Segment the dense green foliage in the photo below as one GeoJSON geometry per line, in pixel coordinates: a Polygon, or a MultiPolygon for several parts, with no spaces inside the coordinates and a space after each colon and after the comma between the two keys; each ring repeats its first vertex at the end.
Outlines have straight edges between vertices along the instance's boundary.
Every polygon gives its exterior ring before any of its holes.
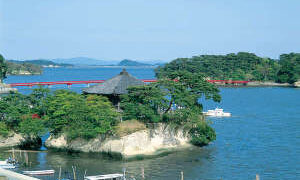
{"type": "Polygon", "coordinates": [[[127,95],[123,95],[122,98],[121,108],[124,109],[123,115],[123,119],[126,120],[136,119],[145,123],[153,123],[161,121],[160,114],[162,110],[167,108],[168,99],[165,96],[167,95],[165,91],[164,91],[160,88],[158,83],[153,83],[146,86],[141,86],[131,87],[128,89],[128,93],[127,95]]]}
{"type": "Polygon", "coordinates": [[[207,125],[203,118],[202,111],[202,104],[199,103],[198,99],[204,97],[207,99],[211,99],[217,102],[221,100],[218,89],[213,85],[207,82],[203,76],[199,73],[193,73],[186,71],[175,71],[173,72],[168,72],[164,77],[159,79],[158,82],[143,86],[129,88],[128,94],[122,96],[122,101],[121,106],[123,110],[123,116],[124,120],[131,119],[136,119],[146,123],[151,123],[162,122],[184,128],[189,130],[189,132],[192,137],[192,143],[196,145],[204,145],[215,139],[215,131],[207,125]],[[199,135],[194,134],[195,129],[197,129],[199,135]]]}
{"type": "Polygon", "coordinates": [[[100,134],[106,134],[112,132],[113,128],[118,122],[118,114],[111,104],[107,98],[101,96],[93,95],[84,96],[76,93],[64,90],[58,90],[49,99],[46,107],[47,111],[45,118],[47,123],[47,127],[55,134],[65,132],[69,138],[73,139],[79,137],[85,138],[87,139],[95,137],[100,134]]]}
{"type": "Polygon", "coordinates": [[[281,67],[278,73],[278,82],[285,83],[293,83],[300,80],[300,53],[292,53],[288,54],[282,54],[280,57],[279,63],[281,66],[281,67]]]}
{"type": "Polygon", "coordinates": [[[5,77],[6,79],[7,66],[5,62],[5,61],[4,57],[0,54],[0,84],[5,77]]]}
{"type": "Polygon", "coordinates": [[[0,136],[5,137],[7,137],[9,134],[10,130],[9,129],[4,122],[0,122],[0,136]]]}
{"type": "Polygon", "coordinates": [[[240,52],[236,54],[218,55],[207,55],[195,56],[191,58],[180,58],[175,60],[156,70],[157,77],[164,77],[168,72],[184,70],[194,73],[200,73],[211,79],[225,80],[229,79],[236,80],[269,81],[267,80],[275,81],[276,79],[277,73],[280,67],[277,61],[273,60],[269,58],[263,58],[259,57],[252,53],[240,52]]]}
{"type": "Polygon", "coordinates": [[[196,126],[192,127],[190,130],[191,138],[192,136],[191,143],[195,145],[201,146],[209,144],[209,142],[213,141],[216,139],[216,135],[214,129],[208,125],[208,123],[204,121],[199,121],[196,126]]]}
{"type": "Polygon", "coordinates": [[[6,127],[8,131],[13,130],[14,132],[18,132],[22,133],[25,137],[38,136],[44,133],[46,129],[43,124],[43,120],[38,118],[35,118],[31,115],[38,113],[37,109],[35,106],[33,99],[34,95],[38,90],[36,90],[32,93],[33,94],[28,96],[13,92],[5,97],[4,95],[0,101],[0,122],[4,124],[5,124],[6,127]]]}
{"type": "Polygon", "coordinates": [[[33,91],[30,95],[24,95],[17,93],[12,93],[6,96],[3,96],[0,102],[0,132],[3,137],[10,131],[18,132],[22,134],[26,137],[39,137],[47,130],[54,134],[65,133],[69,139],[71,139],[79,137],[88,139],[95,137],[100,134],[104,134],[111,133],[118,120],[118,114],[106,97],[91,95],[84,96],[67,90],[58,90],[51,93],[48,89],[38,88],[33,91]]]}

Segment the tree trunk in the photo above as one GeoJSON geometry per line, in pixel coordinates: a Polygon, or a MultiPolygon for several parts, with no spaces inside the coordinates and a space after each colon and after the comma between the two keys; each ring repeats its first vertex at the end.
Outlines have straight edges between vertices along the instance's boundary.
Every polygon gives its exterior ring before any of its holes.
{"type": "Polygon", "coordinates": [[[169,106],[165,112],[166,114],[171,108],[173,103],[173,99],[172,98],[169,104],[169,106]]]}

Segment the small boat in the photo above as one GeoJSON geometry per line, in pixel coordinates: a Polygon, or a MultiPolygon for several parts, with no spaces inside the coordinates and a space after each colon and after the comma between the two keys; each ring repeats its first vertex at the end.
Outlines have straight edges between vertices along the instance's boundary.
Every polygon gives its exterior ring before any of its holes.
{"type": "Polygon", "coordinates": [[[28,175],[50,175],[55,173],[55,170],[40,170],[38,171],[23,171],[23,174],[28,175]]]}
{"type": "Polygon", "coordinates": [[[7,160],[3,161],[0,161],[0,168],[7,169],[13,169],[17,167],[12,163],[11,163],[7,160]]]}
{"type": "Polygon", "coordinates": [[[83,179],[86,180],[125,180],[125,178],[123,174],[108,174],[106,175],[101,175],[91,176],[87,176],[83,179]]]}
{"type": "Polygon", "coordinates": [[[231,113],[227,112],[223,112],[223,109],[217,108],[214,110],[208,110],[207,112],[203,112],[203,114],[207,116],[220,117],[230,117],[231,115],[231,113]]]}

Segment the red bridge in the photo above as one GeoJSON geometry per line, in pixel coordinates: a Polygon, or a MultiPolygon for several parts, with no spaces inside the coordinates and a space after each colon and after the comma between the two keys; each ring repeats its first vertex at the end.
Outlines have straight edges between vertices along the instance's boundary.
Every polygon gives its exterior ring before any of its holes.
{"type": "MultiPolygon", "coordinates": [[[[74,84],[88,84],[86,85],[98,83],[102,83],[106,80],[88,80],[86,81],[64,81],[46,82],[41,82],[23,83],[14,83],[8,84],[12,87],[21,86],[30,86],[28,87],[43,85],[49,85],[47,86],[56,85],[66,85],[70,86],[74,84]]],[[[206,80],[209,82],[217,84],[246,84],[251,81],[241,81],[223,80],[206,80]]],[[[155,82],[158,80],[152,79],[143,79],[140,81],[147,82],[155,82]]]]}

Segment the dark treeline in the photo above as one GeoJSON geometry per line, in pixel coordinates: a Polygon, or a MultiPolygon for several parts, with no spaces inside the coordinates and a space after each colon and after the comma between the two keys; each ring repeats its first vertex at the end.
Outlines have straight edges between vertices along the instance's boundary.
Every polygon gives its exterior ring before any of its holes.
{"type": "Polygon", "coordinates": [[[165,74],[172,71],[181,70],[186,70],[190,72],[196,73],[200,73],[207,77],[211,79],[226,80],[230,79],[235,80],[268,81],[272,81],[282,83],[293,83],[299,79],[300,73],[300,54],[296,53],[284,54],[280,55],[280,59],[276,60],[268,58],[263,58],[251,53],[244,52],[240,52],[236,54],[233,53],[225,55],[207,55],[195,56],[191,58],[178,58],[162,67],[156,69],[156,75],[160,77],[161,76],[165,76],[165,74]]]}

